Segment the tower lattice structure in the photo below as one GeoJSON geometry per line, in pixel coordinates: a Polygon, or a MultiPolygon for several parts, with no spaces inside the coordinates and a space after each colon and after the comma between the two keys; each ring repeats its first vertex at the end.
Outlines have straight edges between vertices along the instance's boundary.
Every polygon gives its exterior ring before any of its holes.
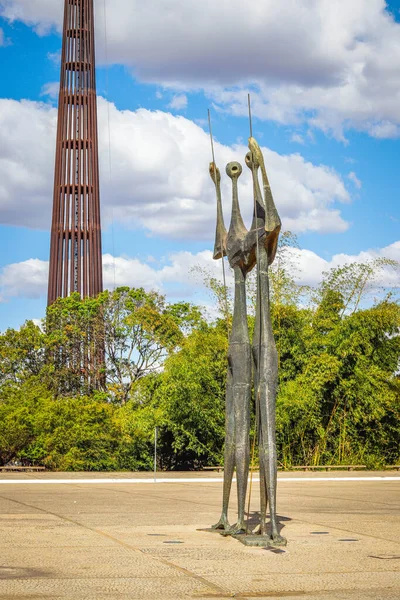
{"type": "Polygon", "coordinates": [[[50,256],[48,304],[52,304],[58,297],[66,297],[72,292],[78,292],[83,297],[94,296],[103,290],[102,271],[101,231],[99,187],[98,146],[95,61],[94,15],[93,0],[65,0],[58,117],[50,256]]]}

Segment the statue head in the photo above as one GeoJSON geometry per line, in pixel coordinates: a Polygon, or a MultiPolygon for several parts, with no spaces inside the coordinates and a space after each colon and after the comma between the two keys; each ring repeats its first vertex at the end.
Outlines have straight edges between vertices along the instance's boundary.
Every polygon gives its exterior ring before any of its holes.
{"type": "Polygon", "coordinates": [[[229,177],[233,180],[235,179],[237,180],[241,174],[242,172],[242,167],[239,162],[233,161],[229,163],[228,163],[226,167],[226,172],[229,177]]]}
{"type": "MultiPolygon", "coordinates": [[[[248,141],[248,145],[250,152],[246,156],[246,160],[248,155],[250,155],[250,160],[252,160],[255,168],[258,169],[260,166],[265,168],[264,165],[264,161],[262,153],[260,147],[254,137],[250,137],[248,141]]],[[[247,165],[247,159],[246,162],[247,165]]]]}
{"type": "Polygon", "coordinates": [[[215,184],[219,184],[221,180],[221,177],[219,169],[216,166],[214,162],[211,162],[209,165],[209,173],[212,180],[215,184]]]}
{"type": "Polygon", "coordinates": [[[254,161],[253,163],[252,152],[248,151],[245,157],[245,162],[248,168],[252,171],[254,166],[255,169],[255,165],[254,161]]]}

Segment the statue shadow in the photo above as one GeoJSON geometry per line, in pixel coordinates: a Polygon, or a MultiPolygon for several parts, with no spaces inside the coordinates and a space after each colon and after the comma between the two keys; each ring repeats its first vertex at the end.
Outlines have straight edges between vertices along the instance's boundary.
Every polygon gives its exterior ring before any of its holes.
{"type": "MultiPolygon", "coordinates": [[[[246,520],[249,529],[254,530],[260,523],[260,511],[253,511],[248,514],[246,520]]],[[[293,520],[289,517],[281,515],[277,515],[277,523],[279,535],[285,527],[285,523],[293,520]]],[[[267,513],[267,527],[269,523],[269,513],[267,513]]]]}

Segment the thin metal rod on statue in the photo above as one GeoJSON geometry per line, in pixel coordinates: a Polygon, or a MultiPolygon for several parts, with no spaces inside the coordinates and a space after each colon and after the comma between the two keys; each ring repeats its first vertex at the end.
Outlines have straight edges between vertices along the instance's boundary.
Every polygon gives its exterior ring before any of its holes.
{"type": "MultiPolygon", "coordinates": [[[[251,501],[253,485],[254,461],[256,440],[259,434],[259,370],[257,379],[254,383],[255,403],[255,416],[254,435],[252,445],[250,477],[247,516],[247,528],[249,528],[250,514],[251,501]]],[[[252,116],[251,107],[251,97],[249,92],[248,97],[248,110],[249,122],[250,138],[253,138],[252,116]]],[[[257,267],[256,271],[257,285],[257,291],[259,288],[258,282],[260,273],[259,264],[259,238],[257,234],[256,239],[256,247],[257,267]]],[[[257,211],[256,194],[254,189],[253,196],[253,212],[257,222],[257,211]]],[[[254,176],[253,172],[254,168],[254,162],[251,158],[253,180],[254,182],[254,176]]]]}
{"type": "Polygon", "coordinates": [[[251,97],[249,92],[248,94],[248,111],[249,119],[250,133],[250,137],[253,137],[252,118],[251,105],[251,97]]]}
{"type": "MultiPolygon", "coordinates": [[[[212,168],[210,164],[210,173],[213,178],[217,197],[217,208],[218,212],[217,217],[217,232],[216,236],[221,240],[226,239],[226,235],[227,235],[223,219],[222,210],[221,193],[217,179],[218,175],[220,178],[219,171],[216,166],[215,155],[210,111],[208,108],[208,119],[212,156],[212,168]]],[[[227,325],[227,332],[229,338],[229,312],[227,292],[226,274],[225,265],[225,258],[224,260],[225,254],[223,250],[222,261],[223,282],[224,292],[225,314],[227,325]]],[[[221,247],[223,246],[222,240],[220,241],[221,247]]],[[[220,250],[219,248],[216,254],[219,254],[220,250]]],[[[214,252],[214,259],[215,257],[215,250],[214,252]]]]}
{"type": "Polygon", "coordinates": [[[158,436],[158,427],[155,427],[154,434],[154,483],[156,483],[157,479],[157,456],[158,436]]]}
{"type": "Polygon", "coordinates": [[[52,222],[51,232],[48,305],[52,304],[58,297],[66,297],[72,292],[78,292],[82,297],[95,296],[103,290],[99,185],[96,79],[95,70],[95,52],[93,0],[65,0],[57,133],[52,222]]]}

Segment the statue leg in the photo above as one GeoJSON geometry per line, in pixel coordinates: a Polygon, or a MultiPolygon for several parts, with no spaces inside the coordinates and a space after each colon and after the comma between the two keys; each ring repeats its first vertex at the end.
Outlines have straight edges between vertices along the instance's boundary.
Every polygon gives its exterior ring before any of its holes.
{"type": "Polygon", "coordinates": [[[276,387],[269,385],[273,382],[263,382],[260,388],[260,410],[261,424],[262,446],[260,449],[260,455],[262,455],[261,463],[263,467],[265,481],[270,515],[271,531],[271,540],[276,545],[286,545],[286,539],[279,534],[276,507],[277,477],[276,427],[275,424],[275,401],[276,387]]]}
{"type": "Polygon", "coordinates": [[[261,448],[259,454],[260,476],[260,526],[259,531],[260,535],[266,535],[267,533],[266,529],[267,501],[267,491],[265,475],[265,468],[263,454],[261,448]]]}
{"type": "Polygon", "coordinates": [[[259,261],[260,271],[259,279],[260,291],[259,297],[260,305],[260,331],[259,364],[260,374],[259,403],[260,425],[260,452],[263,468],[270,514],[271,532],[271,539],[275,545],[286,545],[286,539],[279,535],[276,508],[277,472],[276,427],[276,398],[278,382],[278,357],[273,333],[270,313],[269,296],[268,261],[267,252],[261,252],[259,261]]]}
{"type": "Polygon", "coordinates": [[[214,529],[227,531],[231,529],[228,520],[228,511],[230,495],[235,464],[235,420],[233,399],[232,376],[232,371],[230,365],[228,367],[226,393],[225,426],[225,438],[224,461],[223,488],[223,500],[222,511],[220,519],[216,524],[211,527],[214,529]]]}
{"type": "MultiPolygon", "coordinates": [[[[230,533],[234,535],[246,532],[245,513],[245,507],[249,468],[250,456],[249,440],[250,418],[250,408],[251,388],[250,383],[242,383],[234,386],[235,420],[235,456],[237,484],[238,512],[238,520],[236,524],[232,526],[230,533]]],[[[248,352],[243,352],[243,359],[247,353],[250,358],[250,348],[248,345],[248,352]]],[[[250,361],[243,361],[249,363],[249,367],[251,367],[250,361]]]]}
{"type": "Polygon", "coordinates": [[[234,445],[237,482],[238,510],[238,521],[230,530],[231,534],[244,533],[246,529],[245,520],[245,508],[250,456],[250,442],[249,438],[250,422],[251,376],[251,351],[247,320],[245,276],[239,266],[234,266],[235,280],[235,293],[234,310],[229,350],[230,362],[232,373],[232,390],[234,422],[234,445]]]}
{"type": "Polygon", "coordinates": [[[263,440],[261,428],[260,399],[260,375],[259,370],[261,355],[260,339],[261,335],[260,327],[261,317],[261,304],[259,283],[258,281],[257,290],[256,317],[254,330],[253,345],[254,382],[256,414],[256,422],[258,442],[259,452],[260,495],[260,525],[253,532],[261,535],[266,535],[267,488],[266,487],[265,470],[263,448],[263,440]]]}

